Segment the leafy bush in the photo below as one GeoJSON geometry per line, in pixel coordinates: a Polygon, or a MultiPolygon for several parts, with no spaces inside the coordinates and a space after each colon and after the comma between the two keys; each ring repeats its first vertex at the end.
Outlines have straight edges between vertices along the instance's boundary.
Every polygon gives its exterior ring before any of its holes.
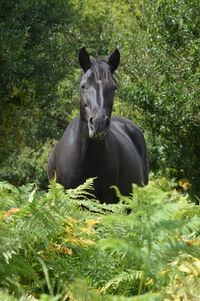
{"type": "Polygon", "coordinates": [[[127,34],[128,36],[125,41],[122,36],[121,41],[124,52],[124,64],[122,68],[124,72],[122,89],[120,91],[120,98],[128,102],[136,112],[139,112],[137,119],[147,134],[150,153],[150,159],[151,167],[154,171],[159,169],[162,173],[179,178],[187,178],[192,184],[191,188],[198,196],[199,192],[199,183],[200,171],[198,167],[200,163],[199,158],[199,151],[200,146],[198,137],[200,133],[199,113],[200,109],[199,94],[199,35],[198,24],[199,8],[198,1],[176,0],[170,1],[162,0],[160,1],[147,1],[135,3],[131,1],[131,12],[136,15],[132,19],[130,29],[127,34]]]}
{"type": "Polygon", "coordinates": [[[170,187],[165,179],[161,179],[157,181],[151,181],[150,185],[142,189],[134,186],[134,193],[129,197],[124,197],[117,191],[121,201],[117,204],[111,205],[100,204],[97,200],[88,200],[88,194],[86,190],[92,188],[92,180],[88,180],[85,184],[73,190],[64,190],[62,186],[52,181],[48,192],[39,191],[32,186],[17,188],[5,182],[1,182],[0,193],[0,291],[6,300],[17,300],[23,296],[24,300],[29,300],[34,297],[38,300],[120,300],[124,301],[129,300],[189,300],[196,301],[199,294],[200,263],[199,258],[200,254],[199,243],[200,209],[170,187]],[[126,215],[127,209],[131,210],[130,214],[126,215]]]}
{"type": "Polygon", "coordinates": [[[4,166],[0,169],[0,173],[1,179],[8,181],[16,185],[22,185],[28,183],[35,183],[42,189],[47,189],[48,184],[47,169],[47,163],[50,152],[53,148],[53,144],[55,144],[55,141],[49,140],[43,145],[42,145],[37,149],[33,149],[29,147],[24,147],[20,154],[13,153],[4,164],[4,166]]]}
{"type": "MultiPolygon", "coordinates": [[[[8,162],[12,161],[19,165],[16,159],[26,153],[27,147],[35,151],[49,139],[58,139],[73,116],[78,104],[77,82],[78,78],[78,49],[84,44],[94,58],[107,56],[117,45],[120,49],[122,60],[119,72],[119,88],[116,112],[130,118],[140,126],[147,136],[151,169],[178,178],[187,178],[191,183],[191,191],[199,195],[199,139],[199,113],[200,109],[199,96],[199,1],[177,0],[134,1],[106,0],[96,1],[92,0],[80,1],[75,0],[27,1],[2,0],[0,4],[1,30],[0,62],[1,66],[0,97],[0,161],[4,162],[11,156],[8,162]],[[18,155],[12,156],[13,152],[18,155]]],[[[27,169],[22,168],[25,175],[27,169]]]]}

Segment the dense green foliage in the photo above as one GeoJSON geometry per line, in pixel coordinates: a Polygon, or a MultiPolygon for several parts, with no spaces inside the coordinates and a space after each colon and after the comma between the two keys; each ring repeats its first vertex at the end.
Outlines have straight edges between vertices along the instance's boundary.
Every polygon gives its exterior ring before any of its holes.
{"type": "MultiPolygon", "coordinates": [[[[56,1],[7,1],[2,0],[0,4],[1,26],[0,59],[1,57],[0,104],[1,115],[0,130],[0,139],[1,144],[0,151],[0,157],[3,161],[12,153],[19,154],[25,146],[34,148],[45,142],[47,138],[58,137],[65,128],[67,121],[67,116],[71,113],[69,106],[66,113],[65,105],[62,101],[62,97],[69,98],[70,91],[66,91],[67,79],[64,84],[61,84],[67,73],[67,78],[71,78],[72,74],[72,70],[71,65],[76,66],[76,61],[72,60],[71,53],[76,52],[71,31],[73,16],[73,10],[70,3],[62,0],[56,1]]],[[[68,104],[73,100],[69,99],[68,104]]]]}
{"type": "Polygon", "coordinates": [[[122,63],[117,74],[119,89],[116,98],[115,113],[131,118],[143,129],[147,139],[151,169],[175,177],[188,179],[192,184],[191,189],[198,195],[200,171],[199,140],[199,113],[200,109],[199,94],[199,1],[177,0],[136,1],[108,0],[95,1],[91,0],[82,1],[48,0],[37,1],[25,0],[2,0],[0,4],[0,112],[0,171],[2,180],[8,180],[17,185],[35,181],[42,187],[47,187],[46,166],[47,154],[53,139],[58,139],[69,122],[78,111],[78,94],[77,83],[79,70],[77,61],[78,49],[84,44],[93,57],[103,57],[110,54],[117,44],[121,51],[122,63]]]}
{"type": "Polygon", "coordinates": [[[119,86],[116,96],[113,114],[123,115],[137,123],[144,131],[149,151],[150,169],[157,173],[181,180],[179,190],[189,188],[194,195],[199,195],[200,161],[199,151],[200,147],[199,56],[199,25],[200,10],[199,1],[179,0],[98,0],[0,0],[0,7],[0,285],[0,301],[32,300],[51,301],[61,300],[78,301],[88,300],[129,301],[151,300],[198,301],[200,293],[200,240],[199,236],[200,208],[192,203],[188,197],[176,191],[178,184],[162,179],[152,182],[145,188],[134,187],[134,194],[128,198],[119,195],[120,203],[115,205],[100,204],[95,200],[87,200],[86,188],[91,187],[91,180],[78,189],[66,191],[53,181],[46,192],[37,188],[47,189],[48,184],[46,166],[49,152],[68,124],[78,114],[79,102],[77,83],[80,70],[77,61],[79,47],[84,45],[94,58],[108,56],[117,45],[120,49],[122,61],[116,76],[119,86]]]}
{"type": "Polygon", "coordinates": [[[100,204],[95,200],[87,200],[87,193],[85,189],[91,188],[92,180],[88,180],[85,184],[74,190],[64,191],[62,186],[52,181],[47,192],[38,191],[33,185],[24,186],[17,188],[5,182],[0,182],[0,300],[9,301],[14,300],[74,300],[104,300],[113,301],[184,300],[197,301],[200,291],[200,239],[199,235],[200,219],[200,207],[195,205],[174,190],[164,178],[150,183],[146,188],[134,187],[134,193],[129,197],[120,197],[120,204],[110,205],[100,204]],[[128,216],[127,209],[131,212],[128,216]]]}
{"type": "Polygon", "coordinates": [[[199,17],[200,13],[198,1],[174,1],[145,1],[137,23],[134,35],[128,39],[129,47],[126,51],[125,57],[126,61],[125,71],[127,75],[128,84],[126,83],[122,92],[123,98],[132,103],[133,108],[138,109],[140,114],[140,121],[144,127],[148,132],[149,143],[152,153],[151,163],[152,167],[164,170],[168,169],[170,175],[189,179],[193,184],[193,188],[199,194],[200,163],[199,148],[200,123],[199,114],[200,110],[199,91],[199,60],[200,56],[199,47],[199,17]],[[127,54],[131,47],[133,50],[131,56],[127,54]]]}

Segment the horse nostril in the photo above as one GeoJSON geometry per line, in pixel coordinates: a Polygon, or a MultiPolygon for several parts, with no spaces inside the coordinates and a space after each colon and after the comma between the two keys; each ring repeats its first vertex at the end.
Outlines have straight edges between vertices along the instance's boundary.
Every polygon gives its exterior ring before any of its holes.
{"type": "Polygon", "coordinates": [[[94,117],[90,117],[89,120],[89,124],[92,125],[93,125],[94,117]]]}

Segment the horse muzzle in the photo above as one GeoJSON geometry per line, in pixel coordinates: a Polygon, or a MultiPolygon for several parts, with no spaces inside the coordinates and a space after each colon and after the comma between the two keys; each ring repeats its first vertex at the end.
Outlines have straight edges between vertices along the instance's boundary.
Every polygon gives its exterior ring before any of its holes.
{"type": "Polygon", "coordinates": [[[108,129],[110,124],[110,120],[109,117],[105,116],[101,117],[92,117],[88,120],[89,136],[91,139],[95,139],[99,140],[103,139],[108,129]]]}

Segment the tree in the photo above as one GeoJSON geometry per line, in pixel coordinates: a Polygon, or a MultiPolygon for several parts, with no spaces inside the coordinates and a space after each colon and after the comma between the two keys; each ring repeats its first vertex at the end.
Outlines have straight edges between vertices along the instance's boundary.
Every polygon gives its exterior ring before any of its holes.
{"type": "Polygon", "coordinates": [[[1,142],[0,157],[5,158],[9,152],[15,149],[20,150],[26,145],[35,147],[39,140],[44,141],[49,137],[56,134],[55,129],[56,125],[62,123],[63,119],[59,116],[60,112],[55,112],[58,98],[57,85],[67,74],[68,78],[73,75],[71,65],[76,54],[75,40],[71,33],[71,25],[74,12],[73,7],[68,1],[61,0],[25,1],[2,0],[0,5],[1,23],[0,63],[1,67],[0,90],[0,107],[1,113],[0,132],[1,130],[0,138],[1,142]],[[49,126],[53,123],[53,127],[49,126]]]}
{"type": "Polygon", "coordinates": [[[122,95],[140,112],[139,117],[144,127],[148,132],[151,149],[151,158],[152,168],[157,167],[152,163],[155,162],[159,169],[171,176],[175,176],[178,178],[187,178],[193,185],[193,190],[197,193],[199,189],[200,163],[199,151],[200,147],[199,137],[200,131],[199,113],[200,109],[199,94],[199,33],[198,29],[199,7],[197,1],[188,1],[184,0],[180,1],[174,0],[169,2],[164,0],[152,2],[145,1],[138,19],[138,28],[129,40],[129,49],[131,54],[125,65],[124,70],[128,78],[129,83],[125,85],[122,95]],[[153,149],[157,144],[156,151],[153,155],[153,149]]]}
{"type": "Polygon", "coordinates": [[[92,0],[80,1],[76,0],[24,1],[3,0],[0,5],[1,17],[1,40],[0,53],[1,75],[1,99],[0,108],[2,113],[0,125],[1,139],[0,159],[4,160],[16,149],[18,154],[29,153],[23,149],[26,145],[34,150],[43,145],[48,138],[58,138],[64,130],[68,122],[74,115],[74,111],[78,106],[77,86],[78,72],[77,56],[78,50],[83,44],[94,57],[104,57],[118,46],[121,52],[122,62],[117,76],[119,84],[117,99],[116,113],[122,114],[121,109],[125,108],[129,115],[144,131],[148,141],[150,164],[151,170],[160,171],[168,175],[188,179],[192,184],[193,191],[198,191],[199,187],[200,166],[199,147],[199,114],[200,108],[199,97],[199,18],[200,14],[198,1],[178,0],[135,1],[107,0],[96,1],[92,0]]]}

